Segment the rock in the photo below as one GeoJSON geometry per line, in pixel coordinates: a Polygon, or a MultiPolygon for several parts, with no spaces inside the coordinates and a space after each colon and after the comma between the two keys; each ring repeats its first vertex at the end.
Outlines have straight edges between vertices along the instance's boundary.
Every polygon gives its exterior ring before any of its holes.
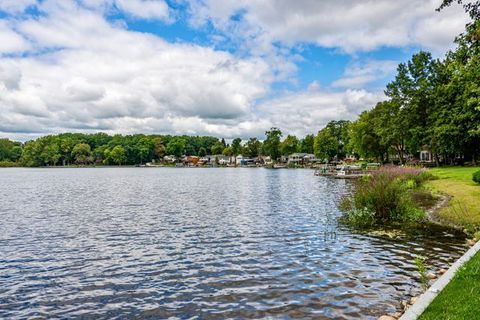
{"type": "Polygon", "coordinates": [[[466,241],[467,245],[471,246],[475,245],[476,241],[473,239],[467,239],[466,241]]]}
{"type": "Polygon", "coordinates": [[[418,299],[418,297],[413,297],[410,299],[410,303],[411,305],[415,304],[418,299]]]}
{"type": "Polygon", "coordinates": [[[427,273],[426,277],[431,280],[435,279],[437,278],[437,274],[436,276],[433,272],[428,272],[430,273],[427,273]]]}
{"type": "Polygon", "coordinates": [[[395,320],[398,319],[394,317],[389,315],[383,315],[379,317],[378,320],[395,320]]]}
{"type": "Polygon", "coordinates": [[[405,310],[407,309],[408,305],[408,301],[404,300],[401,302],[402,309],[405,310]]]}
{"type": "Polygon", "coordinates": [[[444,274],[447,272],[447,269],[443,269],[443,268],[439,270],[439,273],[443,275],[444,274]]]}
{"type": "Polygon", "coordinates": [[[397,312],[392,316],[397,319],[398,319],[402,316],[402,312],[397,312]]]}

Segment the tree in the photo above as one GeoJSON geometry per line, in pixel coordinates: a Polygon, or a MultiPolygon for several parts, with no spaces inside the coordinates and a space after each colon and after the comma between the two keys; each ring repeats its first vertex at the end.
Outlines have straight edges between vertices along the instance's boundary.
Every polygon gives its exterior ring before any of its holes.
{"type": "Polygon", "coordinates": [[[288,135],[281,143],[280,146],[280,150],[281,154],[287,156],[297,151],[297,147],[299,142],[296,136],[292,135],[288,135]]]}
{"type": "Polygon", "coordinates": [[[258,156],[260,152],[262,145],[262,143],[256,138],[250,138],[245,145],[243,151],[246,156],[250,158],[253,158],[258,156]]]}
{"type": "Polygon", "coordinates": [[[179,157],[183,155],[185,151],[185,147],[186,145],[185,140],[181,137],[175,137],[170,140],[168,144],[167,143],[166,151],[169,155],[173,155],[177,157],[179,157]]]}
{"type": "Polygon", "coordinates": [[[349,149],[355,154],[367,159],[371,158],[375,158],[377,161],[384,162],[388,152],[388,146],[382,145],[382,139],[378,134],[376,128],[376,109],[362,112],[357,120],[350,125],[349,130],[349,149]]]}
{"type": "Polygon", "coordinates": [[[157,137],[153,139],[153,152],[156,159],[163,159],[163,158],[165,155],[166,149],[163,143],[163,142],[162,138],[158,137],[157,137]]]}
{"type": "Polygon", "coordinates": [[[237,156],[241,153],[242,149],[241,141],[243,141],[239,138],[235,138],[232,142],[231,148],[234,158],[234,162],[235,166],[237,162],[237,156]]]}
{"type": "Polygon", "coordinates": [[[85,143],[80,143],[75,145],[72,151],[72,156],[76,163],[79,164],[87,164],[93,161],[91,154],[92,156],[92,154],[90,145],[89,145],[85,143]]]}
{"type": "Polygon", "coordinates": [[[114,163],[118,164],[120,167],[120,165],[125,163],[127,159],[125,150],[122,146],[118,145],[117,144],[110,152],[109,150],[108,159],[110,160],[114,163]]]}
{"type": "Polygon", "coordinates": [[[40,155],[44,165],[48,165],[51,164],[55,166],[58,162],[61,157],[60,152],[59,154],[59,149],[58,145],[54,144],[49,144],[44,147],[43,150],[40,155]]]}
{"type": "Polygon", "coordinates": [[[206,156],[207,152],[206,148],[202,147],[200,147],[198,154],[201,158],[202,157],[206,156]]]}
{"type": "Polygon", "coordinates": [[[330,121],[325,128],[319,131],[314,141],[314,152],[317,158],[325,159],[329,161],[336,157],[338,159],[344,158],[346,155],[346,150],[348,145],[349,139],[348,128],[351,121],[341,120],[339,121],[330,121]]]}
{"type": "Polygon", "coordinates": [[[314,143],[314,152],[316,157],[320,159],[329,161],[336,156],[338,147],[337,146],[337,141],[335,137],[331,132],[331,131],[326,128],[320,130],[315,138],[314,143]]]}
{"type": "MultiPolygon", "coordinates": [[[[397,129],[404,132],[404,139],[401,146],[411,153],[415,153],[421,150],[425,145],[429,145],[430,140],[428,128],[432,125],[431,116],[434,103],[432,99],[434,90],[433,82],[434,78],[434,64],[430,53],[422,51],[414,55],[406,64],[400,64],[397,70],[397,74],[394,80],[388,84],[385,92],[391,101],[381,106],[388,107],[395,114],[388,117],[399,117],[400,123],[397,129]]],[[[402,163],[404,150],[397,150],[402,163]]]]}
{"type": "Polygon", "coordinates": [[[232,151],[234,155],[235,156],[236,156],[240,154],[242,149],[241,141],[243,141],[239,138],[235,138],[232,142],[231,149],[232,147],[232,151]]]}
{"type": "Polygon", "coordinates": [[[466,13],[468,13],[472,19],[473,20],[479,20],[480,18],[480,2],[478,1],[452,0],[443,0],[443,1],[439,8],[437,8],[437,11],[440,11],[446,7],[447,7],[456,2],[464,7],[466,13]]]}
{"type": "Polygon", "coordinates": [[[213,145],[211,150],[214,155],[222,154],[222,153],[226,146],[220,141],[218,141],[213,145]]]}
{"type": "Polygon", "coordinates": [[[270,156],[273,161],[275,161],[279,158],[280,154],[280,140],[282,136],[282,134],[281,130],[275,127],[272,127],[271,129],[265,132],[266,138],[264,142],[264,149],[267,155],[270,156]]]}
{"type": "Polygon", "coordinates": [[[307,135],[302,139],[300,141],[298,145],[298,152],[312,154],[314,153],[314,135],[310,134],[308,135],[307,135]]]}

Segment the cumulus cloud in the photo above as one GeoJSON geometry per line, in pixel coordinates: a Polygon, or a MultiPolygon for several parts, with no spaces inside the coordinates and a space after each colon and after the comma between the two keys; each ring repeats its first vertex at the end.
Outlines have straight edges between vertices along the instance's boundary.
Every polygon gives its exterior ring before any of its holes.
{"type": "Polygon", "coordinates": [[[385,60],[371,60],[363,64],[355,63],[347,67],[342,77],[336,80],[332,83],[332,87],[353,88],[361,88],[365,85],[386,77],[392,74],[396,69],[398,65],[399,61],[385,60]]]}
{"type": "Polygon", "coordinates": [[[0,11],[4,11],[4,12],[16,14],[21,13],[27,8],[35,4],[37,0],[4,0],[0,1],[0,11]]]}
{"type": "Polygon", "coordinates": [[[379,101],[385,99],[383,92],[371,92],[364,90],[349,89],[344,91],[334,92],[319,89],[302,92],[295,92],[286,94],[278,98],[270,100],[259,105],[259,111],[267,117],[273,123],[286,132],[302,136],[325,126],[329,121],[342,119],[349,120],[353,120],[363,111],[371,108],[379,101]]]}
{"type": "Polygon", "coordinates": [[[230,138],[256,136],[261,138],[266,130],[272,126],[280,127],[284,132],[302,135],[316,131],[332,119],[351,119],[383,98],[383,93],[360,88],[387,76],[393,70],[395,62],[374,60],[348,65],[341,78],[325,89],[317,80],[296,92],[279,93],[274,90],[276,82],[296,83],[297,62],[302,59],[289,48],[312,43],[319,46],[339,49],[352,54],[385,46],[404,47],[421,43],[442,51],[462,29],[466,19],[459,6],[450,8],[441,13],[434,12],[437,2],[409,0],[332,1],[242,0],[237,1],[203,0],[188,1],[191,25],[199,29],[206,24],[213,26],[215,42],[231,41],[237,46],[232,50],[221,50],[221,45],[213,47],[183,42],[168,42],[156,35],[129,30],[126,23],[105,18],[119,13],[126,19],[160,20],[165,26],[178,17],[165,0],[1,0],[0,9],[7,16],[0,20],[0,133],[4,136],[22,139],[50,133],[69,131],[124,133],[206,134],[230,138]],[[35,14],[25,14],[31,6],[36,6],[35,14]]]}
{"type": "Polygon", "coordinates": [[[424,1],[412,0],[369,0],[365,1],[307,0],[292,1],[288,0],[240,0],[236,1],[212,0],[191,1],[191,24],[198,27],[209,21],[219,29],[244,39],[256,39],[255,45],[261,48],[269,48],[269,43],[280,42],[289,46],[304,42],[315,43],[322,47],[336,48],[348,53],[373,50],[383,46],[401,47],[411,45],[419,45],[427,49],[442,51],[451,47],[454,37],[461,32],[468,18],[460,6],[453,6],[439,13],[434,10],[441,4],[441,0],[428,0],[424,1]]]}
{"type": "MultiPolygon", "coordinates": [[[[169,43],[156,36],[127,30],[111,25],[97,11],[87,10],[71,2],[46,1],[41,8],[46,16],[18,21],[15,27],[42,54],[0,59],[0,70],[5,70],[0,78],[0,98],[2,131],[16,131],[14,127],[42,133],[72,129],[150,132],[190,133],[197,132],[221,134],[220,129],[227,125],[233,128],[248,128],[252,122],[252,110],[255,100],[265,95],[273,78],[267,64],[260,58],[238,58],[227,52],[190,44],[169,43]]],[[[232,133],[241,129],[231,129],[232,133]]]]}

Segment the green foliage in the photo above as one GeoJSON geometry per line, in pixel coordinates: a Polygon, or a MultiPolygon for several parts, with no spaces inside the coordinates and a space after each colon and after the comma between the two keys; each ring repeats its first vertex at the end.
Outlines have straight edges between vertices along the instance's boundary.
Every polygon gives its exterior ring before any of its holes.
{"type": "Polygon", "coordinates": [[[346,213],[341,219],[342,222],[354,227],[359,228],[368,228],[373,226],[376,222],[375,215],[374,211],[366,207],[362,208],[354,208],[346,212],[346,213]]]}
{"type": "Polygon", "coordinates": [[[236,156],[240,154],[242,150],[241,140],[240,138],[236,138],[232,141],[232,145],[231,146],[233,155],[236,156]]]}
{"type": "MultiPolygon", "coordinates": [[[[418,222],[424,219],[424,213],[420,208],[420,204],[414,202],[413,193],[420,188],[422,184],[428,177],[423,171],[411,168],[403,168],[393,167],[391,168],[383,168],[374,173],[370,176],[358,181],[356,186],[354,195],[351,197],[345,197],[342,201],[341,209],[346,212],[346,222],[355,221],[356,217],[367,212],[374,213],[373,216],[375,223],[408,222],[418,222]]],[[[365,222],[369,225],[372,224],[370,220],[365,222]]]]}
{"type": "Polygon", "coordinates": [[[212,154],[217,155],[222,154],[223,150],[225,149],[225,145],[220,141],[218,141],[211,147],[212,154]]]}
{"type": "Polygon", "coordinates": [[[22,150],[21,144],[17,142],[10,141],[9,139],[0,139],[0,161],[15,162],[19,160],[21,156],[22,150]]]}
{"type": "Polygon", "coordinates": [[[260,141],[256,138],[250,138],[245,145],[243,149],[243,152],[247,157],[252,158],[259,156],[262,148],[262,142],[260,141]]]}
{"type": "Polygon", "coordinates": [[[319,131],[314,141],[314,152],[317,158],[331,160],[335,157],[338,159],[345,157],[348,144],[349,146],[349,129],[350,121],[341,120],[339,121],[332,121],[328,123],[326,127],[319,131]]]}
{"type": "Polygon", "coordinates": [[[120,165],[124,164],[127,160],[126,152],[124,148],[121,146],[117,145],[110,151],[106,151],[107,153],[107,161],[120,165]]]}
{"type": "Polygon", "coordinates": [[[282,134],[281,130],[277,128],[273,127],[268,131],[266,131],[265,136],[266,134],[266,139],[263,144],[266,155],[270,156],[272,160],[276,161],[280,156],[280,146],[281,142],[280,141],[282,134]]]}
{"type": "Polygon", "coordinates": [[[13,167],[17,166],[17,163],[7,160],[4,160],[0,161],[0,168],[5,167],[13,167]]]}
{"type": "Polygon", "coordinates": [[[90,145],[89,145],[85,143],[80,143],[76,145],[75,146],[72,151],[72,156],[77,164],[87,164],[93,161],[91,154],[92,156],[92,154],[90,145]]]}
{"type": "Polygon", "coordinates": [[[475,172],[472,175],[472,179],[475,183],[480,184],[480,170],[475,172]]]}
{"type": "Polygon", "coordinates": [[[173,137],[168,143],[166,147],[166,153],[169,155],[173,155],[177,157],[179,157],[185,154],[186,144],[186,140],[182,137],[173,137]]]}
{"type": "Polygon", "coordinates": [[[296,152],[297,151],[297,147],[299,142],[296,136],[292,135],[289,135],[281,142],[280,147],[280,153],[283,155],[287,156],[296,152]]]}
{"type": "Polygon", "coordinates": [[[302,138],[298,144],[297,151],[301,153],[305,153],[312,154],[314,153],[314,139],[315,139],[314,135],[310,134],[308,135],[306,135],[303,139],[302,138]]]}
{"type": "Polygon", "coordinates": [[[414,261],[417,268],[417,270],[420,276],[420,282],[423,290],[425,291],[428,289],[429,283],[428,277],[427,277],[426,258],[422,256],[416,256],[414,261]]]}

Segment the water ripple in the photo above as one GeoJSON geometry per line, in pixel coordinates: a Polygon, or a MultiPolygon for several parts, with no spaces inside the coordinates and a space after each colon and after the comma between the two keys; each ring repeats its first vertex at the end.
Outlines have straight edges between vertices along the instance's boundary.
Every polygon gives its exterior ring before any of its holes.
{"type": "Polygon", "coordinates": [[[309,170],[174,169],[99,169],[6,169],[0,171],[0,181],[5,188],[0,188],[0,318],[115,318],[162,318],[185,319],[266,318],[373,319],[382,314],[395,311],[401,298],[418,293],[420,288],[413,260],[419,254],[425,255],[430,269],[446,268],[466,249],[462,237],[441,229],[432,234],[388,236],[360,233],[337,226],[336,220],[340,213],[336,207],[339,198],[349,187],[348,182],[316,177],[309,170]]]}

